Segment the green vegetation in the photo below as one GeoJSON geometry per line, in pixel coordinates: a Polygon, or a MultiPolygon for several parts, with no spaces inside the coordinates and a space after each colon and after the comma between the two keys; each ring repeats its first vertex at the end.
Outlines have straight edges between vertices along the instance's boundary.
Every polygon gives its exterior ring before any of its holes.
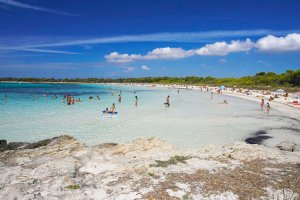
{"type": "Polygon", "coordinates": [[[218,78],[207,76],[209,77],[196,77],[192,76],[188,77],[154,77],[132,78],[120,78],[114,79],[106,78],[81,78],[71,79],[37,78],[0,78],[0,81],[42,82],[74,82],[97,83],[138,83],[161,84],[170,84],[193,85],[201,85],[218,86],[223,85],[229,87],[245,87],[251,89],[270,89],[279,87],[284,89],[293,90],[299,90],[300,84],[300,69],[295,71],[291,70],[287,70],[286,72],[281,74],[277,74],[273,72],[260,72],[253,76],[248,76],[237,78],[218,78]]]}
{"type": "Polygon", "coordinates": [[[158,179],[159,177],[159,176],[154,174],[154,173],[149,172],[148,175],[155,179],[158,179]]]}
{"type": "Polygon", "coordinates": [[[172,156],[174,157],[170,157],[170,159],[165,161],[157,160],[155,160],[156,163],[155,164],[151,164],[150,167],[165,167],[163,168],[170,166],[170,165],[174,165],[178,163],[182,163],[184,164],[187,162],[185,161],[189,159],[192,157],[182,156],[172,156]]]}
{"type": "Polygon", "coordinates": [[[78,185],[69,185],[65,188],[73,190],[80,189],[80,186],[78,185]]]}

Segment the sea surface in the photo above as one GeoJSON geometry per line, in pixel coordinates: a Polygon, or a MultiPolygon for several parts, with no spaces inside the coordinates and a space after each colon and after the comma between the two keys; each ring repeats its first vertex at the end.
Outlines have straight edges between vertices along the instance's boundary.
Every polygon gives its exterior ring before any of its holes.
{"type": "Polygon", "coordinates": [[[159,137],[178,147],[198,148],[210,144],[226,144],[237,141],[244,141],[250,137],[257,137],[253,134],[262,129],[269,138],[264,142],[271,146],[283,140],[299,141],[299,135],[300,125],[299,120],[291,118],[283,113],[273,109],[269,115],[264,112],[260,111],[260,105],[254,102],[214,93],[212,100],[210,92],[204,92],[193,90],[180,89],[179,92],[175,89],[95,84],[44,84],[22,83],[0,83],[0,139],[5,139],[10,142],[15,141],[31,142],[66,134],[70,135],[89,145],[111,142],[124,142],[143,137],[159,137]],[[102,111],[106,108],[110,108],[112,103],[116,103],[116,109],[119,113],[117,117],[107,118],[103,116],[102,111]],[[63,96],[67,94],[72,95],[76,98],[80,98],[84,101],[70,106],[62,102],[63,96]],[[166,107],[164,103],[168,95],[170,95],[170,107],[166,107]],[[135,96],[138,96],[138,105],[134,106],[135,96]],[[119,93],[122,97],[122,103],[117,102],[119,93]],[[228,104],[221,104],[224,100],[228,100],[228,104]],[[89,96],[93,96],[94,100],[89,100],[89,96]],[[95,97],[100,96],[100,101],[95,97]],[[56,94],[57,99],[53,98],[56,94]]]}

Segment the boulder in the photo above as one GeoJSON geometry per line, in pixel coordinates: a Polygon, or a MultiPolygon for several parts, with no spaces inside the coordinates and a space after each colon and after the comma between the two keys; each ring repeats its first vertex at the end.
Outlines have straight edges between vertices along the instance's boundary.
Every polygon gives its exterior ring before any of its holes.
{"type": "Polygon", "coordinates": [[[0,140],[0,151],[3,151],[7,149],[7,141],[5,140],[0,140]]]}
{"type": "Polygon", "coordinates": [[[289,141],[284,141],[276,145],[277,148],[281,150],[287,151],[291,151],[291,152],[295,151],[295,150],[297,146],[297,144],[289,141]]]}

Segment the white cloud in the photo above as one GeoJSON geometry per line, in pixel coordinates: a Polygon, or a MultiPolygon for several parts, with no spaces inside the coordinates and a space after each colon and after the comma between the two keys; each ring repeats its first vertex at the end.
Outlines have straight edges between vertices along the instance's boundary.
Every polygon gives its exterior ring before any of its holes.
{"type": "Polygon", "coordinates": [[[146,70],[150,70],[150,68],[148,66],[144,65],[143,66],[142,64],[141,69],[146,70]]]}
{"type": "Polygon", "coordinates": [[[223,64],[227,63],[227,60],[225,59],[221,59],[220,58],[219,63],[223,64]]]}
{"type": "Polygon", "coordinates": [[[276,52],[295,51],[299,51],[300,49],[300,34],[294,33],[290,34],[286,35],[288,36],[282,37],[277,37],[270,35],[267,36],[262,38],[257,41],[256,46],[259,50],[267,52],[276,52]]]}
{"type": "Polygon", "coordinates": [[[124,69],[123,72],[125,73],[129,73],[135,70],[135,67],[129,66],[126,66],[122,67],[118,67],[124,69]]]}
{"type": "Polygon", "coordinates": [[[120,54],[117,52],[113,52],[107,55],[105,55],[106,60],[109,62],[123,63],[136,61],[137,60],[147,60],[166,59],[178,59],[187,57],[193,55],[193,51],[187,51],[181,48],[174,48],[167,47],[163,48],[157,48],[149,52],[145,55],[137,54],[120,54]]]}
{"type": "Polygon", "coordinates": [[[231,41],[231,43],[221,42],[217,42],[212,44],[208,44],[201,48],[195,50],[195,54],[198,55],[211,55],[224,56],[230,53],[235,52],[243,52],[251,50],[255,45],[250,39],[246,39],[245,41],[238,41],[240,40],[235,41],[231,41]]]}
{"type": "Polygon", "coordinates": [[[111,62],[122,63],[131,62],[135,60],[139,59],[143,56],[135,54],[120,54],[117,52],[113,52],[107,55],[105,55],[105,57],[107,60],[107,61],[111,62]]]}
{"type": "Polygon", "coordinates": [[[254,44],[249,38],[244,41],[232,41],[229,45],[225,42],[217,42],[212,44],[208,44],[201,48],[197,49],[185,50],[181,48],[173,48],[169,47],[161,48],[157,48],[151,51],[144,55],[138,54],[120,54],[117,52],[113,52],[105,56],[106,60],[109,62],[123,63],[136,61],[137,60],[146,60],[169,59],[180,59],[196,55],[205,56],[212,56],[214,55],[219,56],[223,56],[233,52],[243,52],[251,50],[254,46],[254,44]]]}
{"type": "Polygon", "coordinates": [[[0,3],[7,4],[5,5],[13,6],[21,8],[29,9],[38,11],[50,13],[55,14],[70,16],[77,16],[71,13],[55,10],[42,7],[38,6],[32,5],[27,4],[13,0],[0,0],[0,3]]]}

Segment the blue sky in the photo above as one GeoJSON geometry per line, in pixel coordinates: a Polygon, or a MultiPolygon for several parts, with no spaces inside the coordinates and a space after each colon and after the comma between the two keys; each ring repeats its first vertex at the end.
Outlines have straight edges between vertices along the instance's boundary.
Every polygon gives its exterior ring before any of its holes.
{"type": "Polygon", "coordinates": [[[288,69],[300,69],[300,0],[254,0],[250,1],[242,0],[212,0],[208,1],[190,0],[112,0],[108,1],[92,0],[64,0],[0,0],[0,77],[53,77],[57,78],[94,77],[113,77],[174,76],[197,76],[236,77],[255,74],[260,71],[272,71],[280,73],[288,69]]]}

